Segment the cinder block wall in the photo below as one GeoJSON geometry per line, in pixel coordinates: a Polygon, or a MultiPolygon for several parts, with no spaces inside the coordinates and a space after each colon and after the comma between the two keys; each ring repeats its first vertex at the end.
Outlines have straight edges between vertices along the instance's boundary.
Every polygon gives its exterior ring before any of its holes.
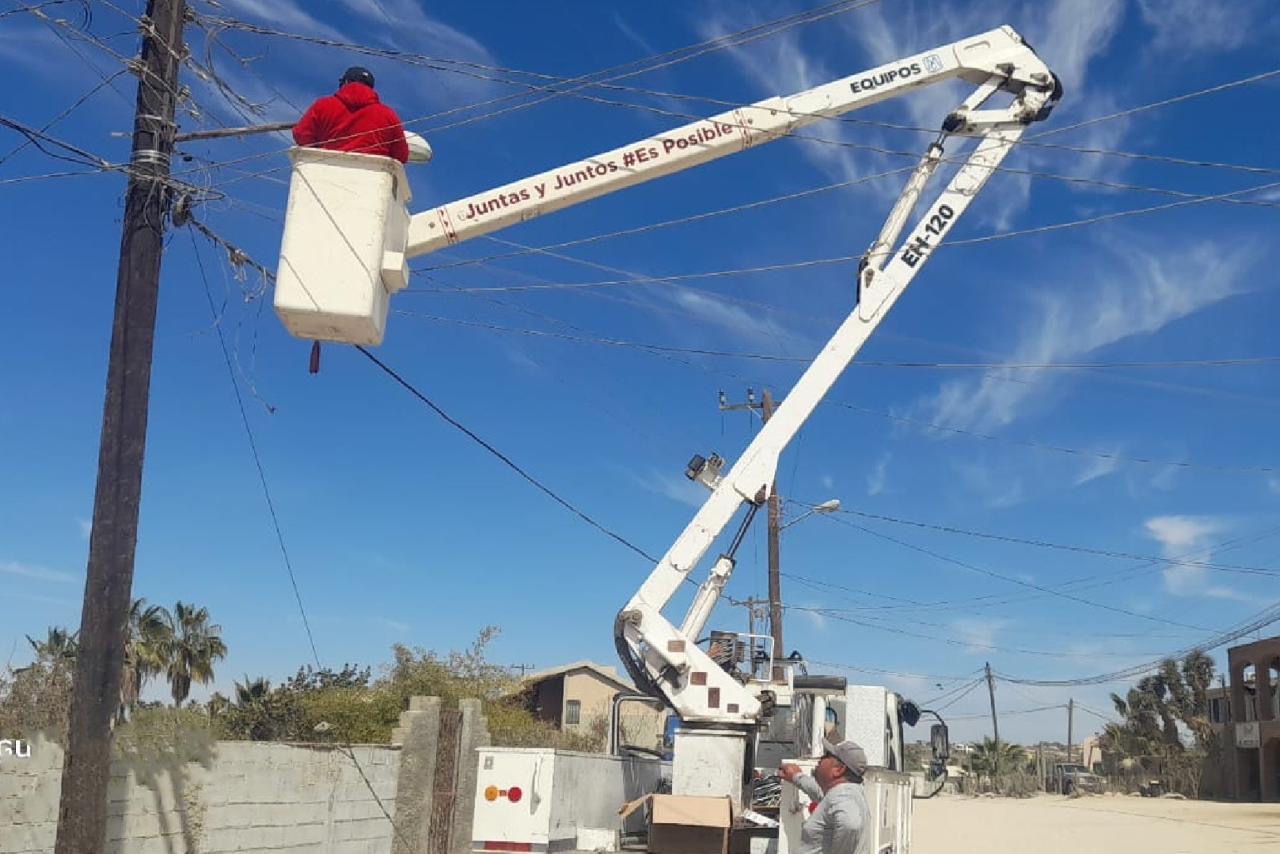
{"type": "MultiPolygon", "coordinates": [[[[347,754],[332,747],[250,742],[209,742],[177,757],[171,752],[114,761],[110,790],[107,854],[214,854],[254,850],[323,852],[327,854],[383,854],[391,851],[394,830],[347,754]]],[[[0,757],[0,854],[45,854],[54,850],[63,750],[49,741],[35,740],[29,758],[0,757]]],[[[383,806],[394,818],[401,750],[395,746],[353,747],[353,752],[383,806]]]]}

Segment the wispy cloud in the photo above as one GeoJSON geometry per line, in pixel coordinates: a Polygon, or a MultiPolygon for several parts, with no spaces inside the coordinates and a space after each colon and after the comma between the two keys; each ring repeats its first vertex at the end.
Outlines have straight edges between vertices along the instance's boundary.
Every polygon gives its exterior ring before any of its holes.
{"type": "Polygon", "coordinates": [[[1193,51],[1207,53],[1235,50],[1259,35],[1263,15],[1270,4],[1268,0],[1234,0],[1228,3],[1217,0],[1137,0],[1143,22],[1155,33],[1150,45],[1157,51],[1170,52],[1193,51]]]}
{"type": "Polygon", "coordinates": [[[708,292],[689,289],[674,289],[661,292],[689,315],[725,330],[745,346],[749,344],[781,348],[781,352],[788,352],[787,343],[794,345],[805,340],[786,328],[764,310],[749,311],[744,307],[719,298],[708,292]]]}
{"type": "MultiPolygon", "coordinates": [[[[1092,457],[1076,476],[1073,482],[1073,486],[1080,486],[1111,474],[1117,470],[1119,463],[1114,457],[1092,457]]],[[[1113,449],[1107,453],[1116,453],[1113,449]]]]}
{"type": "Polygon", "coordinates": [[[990,653],[995,644],[996,637],[999,631],[1008,625],[1008,621],[1003,619],[991,619],[965,618],[952,621],[952,625],[961,640],[968,644],[967,651],[971,653],[982,654],[990,653]]]}
{"type": "MultiPolygon", "coordinates": [[[[802,610],[798,612],[804,615],[811,623],[814,629],[819,632],[825,631],[828,623],[826,617],[821,613],[815,610],[802,610]]],[[[806,605],[805,608],[822,607],[820,606],[806,605]]]]}
{"type": "Polygon", "coordinates": [[[1280,495],[1280,477],[1271,476],[1267,478],[1267,487],[1271,493],[1280,495]]]}
{"type": "MultiPolygon", "coordinates": [[[[1010,362],[1053,363],[1078,358],[1132,337],[1152,334],[1240,291],[1240,280],[1252,263],[1252,252],[1222,251],[1214,244],[1202,243],[1179,249],[1170,247],[1158,253],[1144,251],[1131,241],[1106,253],[1105,264],[1072,273],[1073,286],[1044,291],[1018,332],[1010,362]],[[1087,294],[1081,284],[1092,276],[1101,280],[1093,292],[1087,294]],[[1106,272],[1119,264],[1125,271],[1119,275],[1106,272]]],[[[1046,372],[1007,371],[996,369],[977,377],[948,380],[913,408],[926,419],[955,428],[987,430],[1009,425],[1024,414],[1030,404],[1041,402],[1060,380],[1046,372]]]]}
{"type": "Polygon", "coordinates": [[[92,521],[87,519],[77,518],[77,525],[82,538],[89,540],[92,530],[92,521]]]}
{"type": "Polygon", "coordinates": [[[273,25],[281,29],[316,36],[320,36],[337,41],[347,41],[348,37],[336,29],[329,26],[304,9],[302,4],[289,0],[221,0],[221,4],[239,17],[254,19],[259,22],[273,25]]]}
{"type": "Polygon", "coordinates": [[[1001,509],[1014,506],[1022,502],[1026,496],[1024,481],[1022,475],[1005,467],[996,467],[980,460],[971,462],[956,461],[952,465],[968,492],[985,506],[992,509],[1001,509]]]}
{"type": "Polygon", "coordinates": [[[61,583],[74,583],[80,579],[76,576],[68,573],[43,567],[38,565],[15,561],[0,561],[0,573],[42,581],[61,583]]]}
{"type": "Polygon", "coordinates": [[[880,495],[885,491],[887,484],[887,467],[891,458],[891,453],[885,452],[880,458],[872,470],[867,476],[867,495],[872,496],[880,495]]]}
{"type": "MultiPolygon", "coordinates": [[[[1181,515],[1168,515],[1149,518],[1144,525],[1147,534],[1158,542],[1165,557],[1178,558],[1194,553],[1197,561],[1210,561],[1212,556],[1211,538],[1227,529],[1229,524],[1217,517],[1181,515]]],[[[1171,594],[1179,596],[1205,596],[1228,599],[1241,599],[1246,598],[1231,588],[1210,585],[1208,578],[1209,571],[1206,567],[1193,565],[1172,565],[1163,570],[1164,588],[1171,594]]]]}
{"type": "MultiPolygon", "coordinates": [[[[804,49],[801,29],[790,29],[770,38],[742,46],[728,47],[724,52],[747,78],[758,86],[762,97],[792,94],[838,78],[855,70],[851,68],[836,70],[815,59],[815,51],[804,49]]],[[[846,146],[801,141],[801,150],[807,160],[834,181],[856,180],[871,171],[868,167],[872,161],[869,155],[846,146]]],[[[702,19],[698,30],[703,38],[717,38],[741,29],[745,24],[763,21],[763,12],[750,12],[741,4],[731,4],[702,19]]],[[[823,139],[832,139],[841,142],[855,142],[855,134],[849,126],[839,123],[824,123],[817,126],[823,139]]]]}
{"type": "Polygon", "coordinates": [[[374,617],[374,622],[387,628],[400,635],[404,635],[410,632],[411,628],[409,624],[388,618],[384,617],[374,617]]]}
{"type": "Polygon", "coordinates": [[[632,479],[640,486],[652,492],[666,497],[681,504],[699,509],[705,502],[707,494],[705,488],[681,475],[676,475],[651,469],[644,473],[632,473],[632,479]]]}

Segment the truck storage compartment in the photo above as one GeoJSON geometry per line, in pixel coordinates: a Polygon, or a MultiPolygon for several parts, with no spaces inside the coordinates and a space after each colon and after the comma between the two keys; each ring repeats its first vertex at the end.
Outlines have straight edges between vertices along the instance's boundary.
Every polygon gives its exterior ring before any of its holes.
{"type": "Polygon", "coordinates": [[[625,826],[617,811],[623,804],[657,791],[664,769],[669,776],[669,764],[649,757],[623,757],[540,748],[508,748],[486,747],[477,750],[478,767],[471,849],[478,852],[618,851],[620,831],[637,832],[644,830],[643,810],[627,818],[625,826]]]}

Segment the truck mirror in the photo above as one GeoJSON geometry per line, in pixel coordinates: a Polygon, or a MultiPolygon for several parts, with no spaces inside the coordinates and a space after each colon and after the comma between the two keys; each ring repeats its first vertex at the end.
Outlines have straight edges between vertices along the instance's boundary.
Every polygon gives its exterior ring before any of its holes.
{"type": "Polygon", "coordinates": [[[931,748],[934,756],[937,759],[945,761],[950,756],[949,736],[948,729],[945,724],[935,724],[931,726],[930,735],[931,748]]]}

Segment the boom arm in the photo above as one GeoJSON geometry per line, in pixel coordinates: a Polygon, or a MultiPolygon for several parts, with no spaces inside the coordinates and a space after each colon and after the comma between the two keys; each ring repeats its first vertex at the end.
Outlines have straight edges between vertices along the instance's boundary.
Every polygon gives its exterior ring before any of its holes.
{"type": "Polygon", "coordinates": [[[1003,27],[784,98],[766,100],[408,217],[409,188],[400,164],[389,159],[342,152],[296,149],[275,294],[276,311],[298,337],[372,344],[382,341],[389,297],[408,281],[406,260],[556,210],[786,136],[797,128],[945,80],[964,79],[977,88],[944,122],[938,140],[929,146],[860,266],[856,306],[731,469],[721,477],[718,457],[696,475],[713,493],[618,616],[614,634],[620,657],[638,686],[648,694],[665,696],[684,721],[746,727],[758,720],[761,700],[695,645],[732,571],[735,551],[756,511],[766,500],[782,452],[1032,121],[1045,119],[1061,94],[1057,79],[1012,29],[1003,27]],[[661,612],[743,505],[748,509],[731,546],[716,562],[678,629],[661,612]],[[943,143],[954,134],[978,139],[969,157],[899,245],[899,240],[931,176],[943,162],[943,143]],[[1013,96],[1005,108],[982,109],[997,92],[1013,96]]]}
{"type": "MultiPolygon", "coordinates": [[[[411,216],[405,258],[419,256],[514,224],[777,139],[818,120],[862,108],[940,81],[961,78],[981,86],[995,79],[995,87],[1020,97],[1025,90],[1048,95],[1057,85],[1051,73],[1010,27],[1004,27],[838,80],[785,98],[775,97],[685,125],[666,133],[502,186],[411,216]]],[[[1049,103],[1047,98],[1021,99],[1011,120],[1035,120],[1049,103]]]]}
{"type": "Polygon", "coordinates": [[[694,644],[734,568],[733,552],[742,536],[717,560],[678,630],[660,613],[744,503],[750,516],[767,498],[780,455],[977,194],[1031,121],[1043,119],[1061,94],[1056,80],[1034,53],[1007,27],[797,96],[808,112],[835,93],[830,86],[851,87],[855,97],[830,113],[859,106],[941,78],[981,76],[976,91],[944,122],[942,134],[923,157],[859,269],[859,302],[727,474],[700,478],[713,489],[710,497],[618,616],[615,632],[619,653],[632,678],[645,690],[664,694],[683,720],[721,724],[751,724],[760,716],[760,699],[694,644]],[[942,193],[922,215],[900,247],[897,242],[928,181],[942,160],[944,140],[953,133],[977,137],[978,143],[942,193]],[[998,91],[1013,93],[1014,102],[1004,109],[979,109],[998,91]],[[917,80],[902,69],[940,69],[917,80]],[[868,84],[877,84],[864,99],[855,95],[868,84]]]}

